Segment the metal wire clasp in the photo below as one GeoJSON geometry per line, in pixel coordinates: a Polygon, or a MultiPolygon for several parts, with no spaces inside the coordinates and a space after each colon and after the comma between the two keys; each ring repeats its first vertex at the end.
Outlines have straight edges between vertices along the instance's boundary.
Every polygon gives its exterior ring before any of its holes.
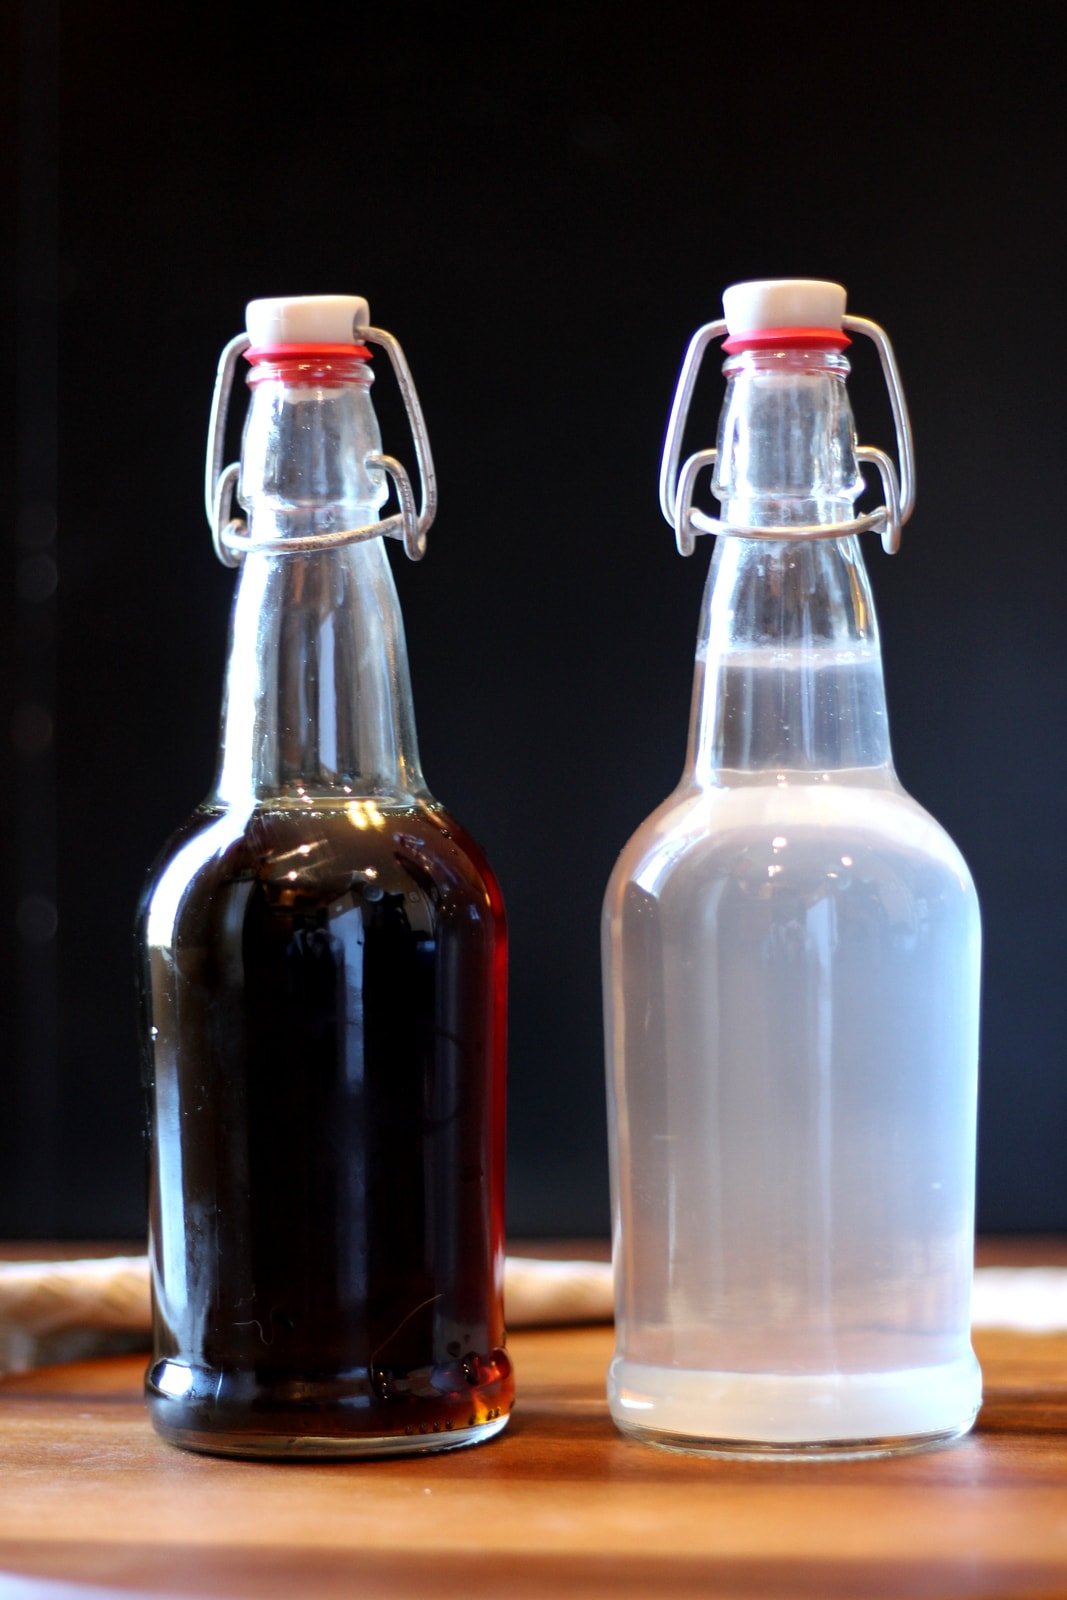
{"type": "Polygon", "coordinates": [[[409,475],[397,458],[379,453],[366,456],[366,466],[384,470],[393,483],[400,506],[399,512],[356,528],[295,538],[252,540],[244,519],[232,516],[233,498],[240,471],[239,462],[222,467],[228,407],[237,360],[251,343],[245,333],[230,340],[220,355],[209,421],[205,476],[205,509],[216,553],[224,566],[238,567],[248,549],[289,554],[329,548],[384,535],[402,540],[409,559],[420,560],[425,553],[427,533],[437,509],[436,479],[426,426],[411,372],[398,340],[387,331],[359,325],[353,329],[354,342],[381,346],[386,352],[395,375],[411,428],[422,491],[418,512],[409,475]]]}
{"type": "Polygon", "coordinates": [[[708,345],[728,333],[726,320],[715,320],[697,330],[688,347],[675,391],[662,456],[659,485],[660,506],[665,519],[674,529],[680,554],[692,555],[697,534],[729,535],[770,540],[842,537],[871,530],[880,533],[885,552],[893,555],[899,549],[902,525],[910,518],[914,507],[915,477],[911,428],[899,373],[890,341],[880,326],[866,319],[845,315],[843,329],[869,337],[877,347],[890,400],[896,432],[899,469],[885,452],[869,445],[856,447],[858,462],[877,466],[886,502],[875,511],[841,523],[774,526],[745,526],[728,524],[693,507],[692,501],[697,478],[704,468],[714,466],[719,451],[710,448],[690,456],[678,471],[682,442],[695,383],[708,345]]]}

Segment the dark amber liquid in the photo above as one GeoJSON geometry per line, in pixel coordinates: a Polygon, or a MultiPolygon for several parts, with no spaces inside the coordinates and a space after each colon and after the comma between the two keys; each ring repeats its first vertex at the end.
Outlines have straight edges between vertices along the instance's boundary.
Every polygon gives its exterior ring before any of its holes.
{"type": "Polygon", "coordinates": [[[501,1426],[514,1397],[502,1319],[504,1030],[506,942],[500,891],[476,845],[437,807],[394,808],[363,801],[198,814],[170,845],[155,872],[142,915],[156,1352],[146,1380],[153,1422],[166,1437],[194,1448],[254,1454],[346,1453],[471,1442],[501,1426]]]}

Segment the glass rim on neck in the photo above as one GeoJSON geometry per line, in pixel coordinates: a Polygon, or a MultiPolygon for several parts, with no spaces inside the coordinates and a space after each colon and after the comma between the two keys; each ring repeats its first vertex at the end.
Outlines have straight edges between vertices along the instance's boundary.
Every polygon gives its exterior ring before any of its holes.
{"type": "Polygon", "coordinates": [[[747,373],[783,371],[819,371],[844,379],[850,375],[851,365],[843,351],[822,346],[776,346],[748,347],[728,353],[723,363],[723,374],[728,379],[747,373]]]}

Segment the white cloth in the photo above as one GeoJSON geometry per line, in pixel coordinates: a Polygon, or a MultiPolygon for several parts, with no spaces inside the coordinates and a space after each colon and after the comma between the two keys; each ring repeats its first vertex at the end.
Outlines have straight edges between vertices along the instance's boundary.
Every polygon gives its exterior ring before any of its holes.
{"type": "MultiPolygon", "coordinates": [[[[35,1366],[143,1346],[151,1321],[148,1261],[143,1255],[106,1258],[40,1262],[0,1263],[0,1372],[26,1370],[35,1366]]],[[[608,1321],[612,1314],[611,1267],[608,1263],[507,1257],[505,1272],[505,1299],[509,1327],[608,1321]]]]}
{"type": "MultiPolygon", "coordinates": [[[[0,1373],[117,1350],[142,1347],[150,1324],[149,1272],[145,1256],[133,1256],[69,1261],[0,1263],[0,1373]]],[[[580,1260],[549,1260],[512,1256],[506,1261],[505,1298],[509,1328],[611,1321],[612,1314],[612,1273],[608,1263],[580,1260]]],[[[1030,1333],[1067,1332],[1067,1267],[985,1267],[975,1273],[973,1319],[975,1327],[996,1327],[1030,1333]]]]}
{"type": "Polygon", "coordinates": [[[972,1322],[975,1327],[995,1327],[1030,1333],[1050,1333],[1067,1331],[1067,1267],[1030,1267],[1024,1268],[986,1267],[976,1270],[972,1304],[972,1322]]]}

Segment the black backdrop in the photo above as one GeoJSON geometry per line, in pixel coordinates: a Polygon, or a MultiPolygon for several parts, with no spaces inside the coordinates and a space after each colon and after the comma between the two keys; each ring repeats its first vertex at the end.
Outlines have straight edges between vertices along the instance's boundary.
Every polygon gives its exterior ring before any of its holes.
{"type": "MultiPolygon", "coordinates": [[[[765,274],[832,276],[892,335],[912,402],[920,499],[897,560],[868,549],[882,627],[896,759],[905,784],[948,826],[973,867],[987,919],[979,1224],[986,1229],[1065,1229],[1063,629],[1060,625],[1063,291],[1061,83],[1051,4],[977,14],[789,6],[321,6],[277,26],[263,8],[156,8],[30,0],[6,22],[18,75],[16,315],[9,352],[17,374],[18,426],[5,434],[12,530],[2,618],[9,769],[5,810],[4,1063],[0,1091],[0,1231],[134,1235],[143,1221],[140,1103],[132,1015],[130,920],[147,862],[210,781],[232,578],[213,559],[201,509],[202,448],[215,361],[252,295],[355,291],[406,345],[431,427],[442,505],[422,567],[395,562],[408,631],[423,759],[431,787],[485,844],[503,882],[513,925],[509,1212],[515,1233],[600,1231],[608,1218],[597,942],[600,896],[617,849],[676,780],[684,750],[697,612],[710,549],[682,562],[655,506],[658,451],[677,366],[691,329],[717,314],[723,284],[765,274]]],[[[853,392],[863,438],[892,441],[874,355],[858,350],[853,392]]],[[[405,454],[404,430],[380,382],[387,446],[405,454]]],[[[720,392],[712,363],[697,431],[712,428],[720,392]]]]}

